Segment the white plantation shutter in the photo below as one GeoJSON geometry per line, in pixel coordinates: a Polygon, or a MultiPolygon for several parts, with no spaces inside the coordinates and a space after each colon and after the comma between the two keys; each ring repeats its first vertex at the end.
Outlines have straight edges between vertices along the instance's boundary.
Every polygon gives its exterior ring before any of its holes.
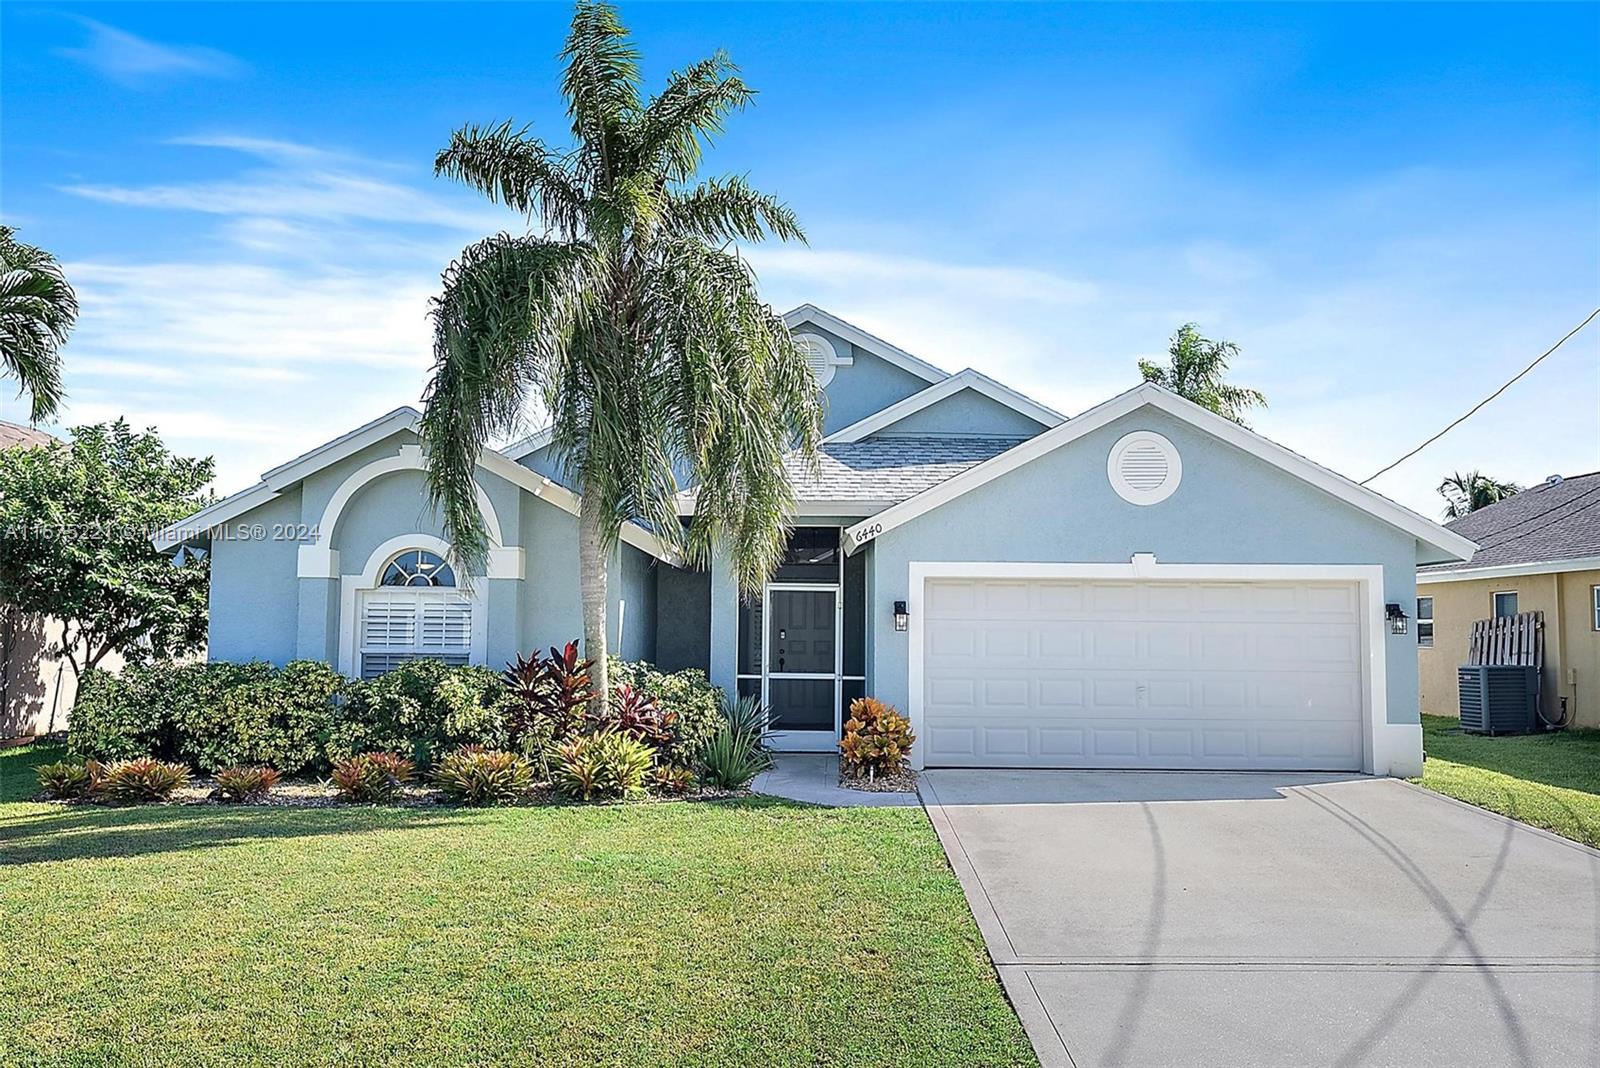
{"type": "Polygon", "coordinates": [[[405,660],[423,657],[435,658],[451,664],[466,664],[471,660],[473,628],[473,603],[456,589],[424,588],[386,588],[364,592],[362,596],[360,623],[360,661],[362,678],[372,678],[396,667],[405,660]]]}

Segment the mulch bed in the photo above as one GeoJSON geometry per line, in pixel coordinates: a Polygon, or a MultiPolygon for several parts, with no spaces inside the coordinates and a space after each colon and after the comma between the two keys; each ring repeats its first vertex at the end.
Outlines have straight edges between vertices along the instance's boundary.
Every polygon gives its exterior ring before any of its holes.
{"type": "Polygon", "coordinates": [[[841,761],[839,772],[839,785],[845,788],[867,792],[890,793],[915,793],[917,789],[917,773],[907,766],[903,766],[894,772],[873,777],[855,774],[847,770],[841,761]]]}
{"type": "MultiPolygon", "coordinates": [[[[451,800],[439,788],[426,784],[413,783],[402,787],[398,796],[392,803],[381,806],[347,800],[341,797],[331,782],[294,780],[282,781],[260,800],[239,803],[219,801],[213,794],[215,783],[210,779],[192,778],[189,784],[175,792],[170,801],[145,803],[191,806],[295,808],[370,807],[424,808],[438,806],[470,807],[451,800]]],[[[540,807],[576,804],[648,804],[687,801],[716,801],[749,796],[750,790],[693,789],[681,795],[652,795],[646,798],[626,801],[580,802],[565,797],[546,784],[535,784],[529,793],[514,803],[495,807],[540,807]]],[[[101,805],[105,807],[134,807],[110,805],[93,799],[60,800],[38,797],[39,802],[66,805],[101,805]]]]}

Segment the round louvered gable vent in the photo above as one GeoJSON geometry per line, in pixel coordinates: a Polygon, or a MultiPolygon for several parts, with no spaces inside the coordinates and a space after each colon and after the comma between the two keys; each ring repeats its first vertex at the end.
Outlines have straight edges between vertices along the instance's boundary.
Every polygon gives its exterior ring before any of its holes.
{"type": "Polygon", "coordinates": [[[1108,457],[1108,478],[1118,495],[1133,504],[1150,505],[1166,499],[1176,490],[1181,479],[1182,469],[1180,457],[1171,442],[1160,434],[1146,431],[1138,431],[1126,435],[1117,441],[1108,457]]]}
{"type": "Polygon", "coordinates": [[[797,347],[804,356],[819,387],[825,387],[831,380],[839,362],[836,350],[829,340],[817,334],[799,334],[794,339],[797,347]]]}

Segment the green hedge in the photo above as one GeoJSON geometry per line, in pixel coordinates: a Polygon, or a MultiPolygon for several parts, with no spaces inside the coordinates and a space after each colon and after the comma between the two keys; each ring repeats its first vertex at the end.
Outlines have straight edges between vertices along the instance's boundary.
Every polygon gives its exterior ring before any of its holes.
{"type": "MultiPolygon", "coordinates": [[[[452,667],[435,660],[413,660],[374,680],[349,679],[317,661],[294,661],[280,668],[264,662],[157,663],[126,668],[119,676],[96,670],[85,674],[69,725],[69,747],[78,757],[110,762],[148,756],[167,761],[180,761],[208,772],[236,765],[266,765],[287,773],[320,773],[339,760],[370,750],[398,752],[427,767],[461,744],[476,744],[498,749],[519,744],[507,730],[508,696],[499,672],[483,667],[452,667]]],[[[611,660],[612,685],[627,683],[677,714],[673,741],[660,753],[663,764],[694,766],[703,742],[719,725],[721,694],[699,670],[664,674],[649,664],[611,660]]]]}

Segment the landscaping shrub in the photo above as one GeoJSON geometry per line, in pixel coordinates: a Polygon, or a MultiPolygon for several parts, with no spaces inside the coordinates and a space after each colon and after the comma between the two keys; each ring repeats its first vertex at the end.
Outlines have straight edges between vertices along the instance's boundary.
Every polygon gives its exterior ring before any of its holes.
{"type": "Polygon", "coordinates": [[[146,755],[172,756],[174,748],[170,724],[136,697],[140,691],[131,683],[140,673],[138,668],[127,668],[123,678],[100,669],[91,669],[82,675],[69,723],[68,748],[75,756],[105,762],[131,759],[146,755]]]}
{"type": "Polygon", "coordinates": [[[372,680],[348,682],[345,700],[334,712],[326,743],[326,758],[335,765],[363,752],[397,752],[409,754],[416,764],[427,765],[439,754],[465,743],[497,748],[506,745],[506,712],[508,707],[498,673],[482,667],[450,666],[436,659],[414,659],[372,680]]]}
{"type": "Polygon", "coordinates": [[[314,661],[295,661],[280,669],[264,662],[237,663],[215,661],[183,663],[161,662],[127,667],[120,677],[97,671],[87,672],[69,723],[69,748],[77,755],[107,761],[146,756],[189,763],[209,772],[229,766],[264,764],[291,773],[322,764],[322,737],[327,731],[335,698],[346,682],[333,669],[314,661]]]}
{"type": "Polygon", "coordinates": [[[577,735],[556,748],[551,767],[551,784],[564,796],[585,801],[637,797],[644,795],[644,779],[655,759],[655,749],[616,730],[607,728],[590,735],[577,735]]]}
{"type": "Polygon", "coordinates": [[[279,780],[281,774],[269,766],[227,768],[217,771],[215,796],[224,802],[239,803],[258,801],[266,797],[279,780]]]}
{"type": "Polygon", "coordinates": [[[433,774],[434,781],[452,799],[471,805],[487,805],[514,801],[526,794],[533,782],[533,770],[528,762],[514,753],[471,747],[465,747],[444,757],[433,774]]]}
{"type": "Polygon", "coordinates": [[[397,797],[402,786],[413,779],[416,767],[412,761],[391,752],[370,752],[356,755],[335,764],[332,774],[332,780],[340,795],[349,800],[368,803],[389,803],[397,797]]]}
{"type": "Polygon", "coordinates": [[[663,795],[686,795],[695,785],[696,777],[692,769],[673,765],[659,765],[651,769],[648,778],[648,787],[652,792],[663,795]]]}
{"type": "Polygon", "coordinates": [[[65,761],[38,766],[36,770],[41,789],[47,797],[60,800],[76,799],[90,795],[98,784],[103,768],[96,761],[65,761]]]}
{"type": "Polygon", "coordinates": [[[909,757],[915,738],[908,721],[891,706],[871,697],[861,697],[851,703],[850,716],[843,725],[843,736],[839,745],[846,769],[856,774],[876,777],[899,770],[909,757]]]}
{"type": "Polygon", "coordinates": [[[291,774],[323,765],[322,743],[334,715],[335,699],[348,683],[341,674],[318,661],[293,661],[279,669],[263,662],[237,664],[222,662],[187,664],[168,669],[163,679],[159,672],[146,673],[143,684],[156,690],[149,702],[161,708],[175,728],[177,756],[205,771],[263,765],[291,774]]]}
{"type": "Polygon", "coordinates": [[[722,720],[723,693],[710,683],[703,671],[692,669],[671,673],[662,672],[646,662],[631,662],[613,658],[608,663],[610,678],[616,687],[626,686],[647,696],[664,713],[670,713],[673,718],[669,738],[661,747],[660,759],[663,763],[690,766],[695,764],[706,741],[718,730],[722,720]]]}
{"type": "Polygon", "coordinates": [[[743,697],[736,701],[726,702],[720,714],[718,728],[702,745],[698,758],[702,773],[702,781],[709,785],[727,789],[744,789],[758,773],[771,767],[771,759],[762,742],[768,715],[761,704],[755,697],[743,697]]]}
{"type": "Polygon", "coordinates": [[[95,795],[115,803],[133,803],[169,800],[174,792],[188,782],[189,772],[184,765],[147,758],[140,758],[114,764],[106,768],[95,787],[95,795]]]}

